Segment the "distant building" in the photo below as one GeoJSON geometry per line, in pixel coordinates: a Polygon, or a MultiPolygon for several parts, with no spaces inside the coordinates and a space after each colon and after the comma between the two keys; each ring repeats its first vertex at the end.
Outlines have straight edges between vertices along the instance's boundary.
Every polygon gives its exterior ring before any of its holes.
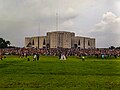
{"type": "Polygon", "coordinates": [[[47,35],[45,36],[27,37],[25,37],[25,47],[29,47],[40,48],[59,48],[57,47],[66,48],[74,48],[72,47],[77,48],[86,49],[91,48],[95,48],[95,38],[83,37],[77,36],[76,37],[74,32],[59,31],[55,31],[53,32],[47,32],[47,35]]]}

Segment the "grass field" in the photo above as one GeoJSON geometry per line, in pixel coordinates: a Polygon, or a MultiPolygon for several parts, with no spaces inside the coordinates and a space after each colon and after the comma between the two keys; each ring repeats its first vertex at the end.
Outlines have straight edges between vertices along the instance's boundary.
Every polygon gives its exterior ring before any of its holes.
{"type": "Polygon", "coordinates": [[[61,61],[57,58],[59,57],[47,56],[41,56],[39,61],[32,61],[32,58],[31,56],[30,59],[31,61],[27,61],[27,58],[20,58],[17,56],[6,56],[8,57],[2,60],[4,61],[0,61],[0,89],[3,90],[49,90],[120,90],[120,58],[114,59],[116,58],[110,58],[102,60],[103,59],[92,58],[86,57],[84,62],[80,59],[75,57],[67,57],[69,58],[65,61],[61,61]]]}

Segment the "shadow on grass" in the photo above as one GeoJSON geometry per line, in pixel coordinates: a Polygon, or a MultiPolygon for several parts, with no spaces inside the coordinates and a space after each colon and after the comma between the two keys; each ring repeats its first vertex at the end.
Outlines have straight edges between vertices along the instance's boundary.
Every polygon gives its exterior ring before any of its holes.
{"type": "Polygon", "coordinates": [[[86,73],[75,73],[63,72],[57,73],[52,72],[48,73],[28,73],[31,74],[35,74],[48,75],[72,75],[85,76],[90,76],[88,75],[95,76],[120,76],[120,74],[113,74],[115,73],[105,74],[93,73],[88,73],[90,74],[86,73]]]}

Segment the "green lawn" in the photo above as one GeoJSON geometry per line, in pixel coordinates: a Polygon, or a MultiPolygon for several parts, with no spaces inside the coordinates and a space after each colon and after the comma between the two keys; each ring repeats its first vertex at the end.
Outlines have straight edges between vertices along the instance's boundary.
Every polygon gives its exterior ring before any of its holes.
{"type": "Polygon", "coordinates": [[[0,89],[3,90],[49,90],[120,90],[120,58],[114,59],[116,58],[110,58],[102,60],[102,59],[93,58],[85,57],[85,61],[83,61],[80,59],[76,57],[67,57],[69,58],[65,61],[61,61],[57,58],[59,57],[45,56],[41,56],[39,61],[32,61],[32,58],[31,56],[30,59],[31,61],[27,61],[27,58],[20,58],[17,56],[6,56],[8,57],[2,60],[4,61],[0,61],[0,89]]]}

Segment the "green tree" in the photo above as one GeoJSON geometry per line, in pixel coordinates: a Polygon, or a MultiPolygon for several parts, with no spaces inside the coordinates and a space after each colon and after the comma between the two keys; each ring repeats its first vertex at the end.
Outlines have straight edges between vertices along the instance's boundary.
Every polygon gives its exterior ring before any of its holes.
{"type": "Polygon", "coordinates": [[[115,47],[114,46],[110,46],[109,49],[115,49],[115,47]]]}
{"type": "Polygon", "coordinates": [[[10,46],[11,42],[10,44],[10,41],[6,41],[7,46],[10,46]]]}
{"type": "Polygon", "coordinates": [[[2,38],[0,38],[0,49],[5,48],[6,48],[11,44],[10,41],[6,41],[2,38]]]}

